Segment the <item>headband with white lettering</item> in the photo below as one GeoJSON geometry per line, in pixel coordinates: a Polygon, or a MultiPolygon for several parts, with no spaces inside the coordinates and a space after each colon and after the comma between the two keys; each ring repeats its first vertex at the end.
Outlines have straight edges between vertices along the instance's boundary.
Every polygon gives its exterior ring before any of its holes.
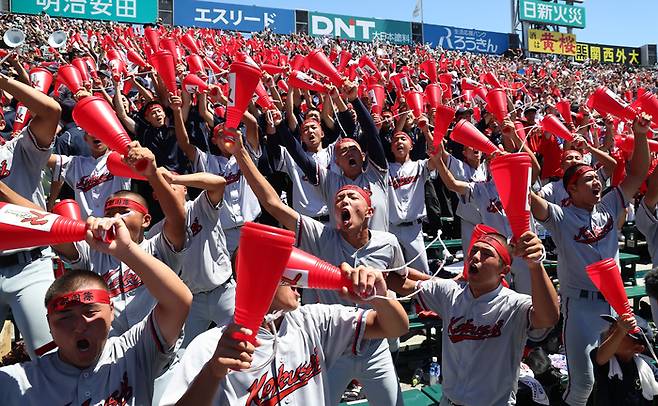
{"type": "Polygon", "coordinates": [[[144,215],[148,214],[148,209],[141,204],[133,200],[127,198],[117,197],[108,199],[105,203],[104,210],[106,213],[109,209],[118,208],[125,208],[142,213],[144,215]]]}
{"type": "Polygon", "coordinates": [[[110,298],[107,290],[101,289],[88,289],[86,290],[80,290],[68,293],[53,298],[46,304],[48,314],[63,311],[69,308],[77,305],[98,303],[105,304],[110,304],[110,298]]]}

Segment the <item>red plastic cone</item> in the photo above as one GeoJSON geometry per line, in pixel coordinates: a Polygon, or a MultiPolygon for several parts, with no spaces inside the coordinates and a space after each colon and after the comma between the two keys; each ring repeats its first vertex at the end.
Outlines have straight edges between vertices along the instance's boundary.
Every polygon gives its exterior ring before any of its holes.
{"type": "Polygon", "coordinates": [[[290,257],[295,238],[294,233],[262,225],[256,227],[252,226],[253,223],[248,222],[242,227],[237,258],[237,281],[234,318],[235,323],[243,326],[254,332],[250,337],[237,333],[235,339],[242,339],[255,343],[255,337],[266,313],[270,307],[275,293],[281,281],[281,277],[290,257]],[[266,231],[265,226],[271,230],[266,231]]]}
{"type": "Polygon", "coordinates": [[[435,84],[438,80],[437,71],[437,67],[436,63],[434,59],[427,59],[419,66],[422,71],[426,74],[431,84],[435,84]]]}
{"type": "Polygon", "coordinates": [[[425,97],[427,101],[431,108],[438,108],[442,101],[443,93],[440,86],[435,83],[430,83],[425,89],[425,97]]]}
{"type": "Polygon", "coordinates": [[[218,74],[222,72],[222,68],[209,58],[205,58],[204,61],[204,63],[214,72],[212,73],[218,74]]]}
{"type": "Polygon", "coordinates": [[[491,72],[487,72],[484,76],[484,81],[488,84],[494,88],[501,88],[503,87],[496,76],[491,72]]]}
{"type": "Polygon", "coordinates": [[[82,217],[80,208],[77,202],[73,199],[64,199],[59,202],[52,207],[52,213],[71,219],[76,220],[82,221],[82,217]]]}
{"type": "Polygon", "coordinates": [[[29,73],[31,85],[43,93],[47,94],[53,80],[53,76],[51,72],[43,68],[37,67],[32,69],[29,73]]]}
{"type": "Polygon", "coordinates": [[[58,70],[57,75],[57,80],[64,85],[70,90],[72,94],[76,94],[80,90],[84,89],[82,78],[79,70],[74,66],[70,64],[60,66],[58,70]]]}
{"type": "Polygon", "coordinates": [[[123,162],[121,154],[113,151],[109,154],[107,158],[106,165],[111,174],[118,177],[128,178],[132,179],[141,180],[147,180],[145,177],[137,173],[128,165],[123,162]]]}
{"type": "Polygon", "coordinates": [[[497,157],[492,160],[490,164],[491,173],[495,183],[502,204],[513,234],[514,240],[518,240],[522,234],[529,230],[530,224],[530,209],[528,197],[532,172],[532,162],[530,156],[525,152],[513,153],[497,157]]]}
{"type": "Polygon", "coordinates": [[[189,94],[200,93],[205,93],[209,87],[207,83],[194,73],[189,73],[183,80],[183,86],[189,94]]]}
{"type": "Polygon", "coordinates": [[[176,41],[174,38],[167,37],[165,38],[161,38],[160,43],[160,49],[163,50],[169,51],[177,63],[180,58],[180,57],[176,41]]]}
{"type": "Polygon", "coordinates": [[[30,120],[31,116],[30,112],[27,108],[23,103],[19,102],[17,105],[12,134],[16,135],[20,133],[30,120]]]}
{"type": "Polygon", "coordinates": [[[86,231],[86,226],[84,222],[60,216],[55,214],[6,203],[0,201],[0,233],[11,238],[0,238],[0,250],[7,250],[52,245],[80,241],[85,239],[86,231]]]}
{"type": "Polygon", "coordinates": [[[168,91],[177,94],[176,75],[174,56],[169,51],[163,50],[152,53],[149,59],[150,64],[154,67],[162,79],[168,91]]]}
{"type": "Polygon", "coordinates": [[[159,45],[160,41],[160,35],[158,31],[153,29],[152,27],[145,27],[144,30],[144,35],[153,51],[157,51],[160,47],[159,45]]]}
{"type": "Polygon", "coordinates": [[[475,90],[482,86],[480,83],[474,80],[466,78],[463,78],[461,82],[461,87],[462,91],[467,90],[475,90]]]}
{"type": "MultiPolygon", "coordinates": [[[[78,69],[81,75],[83,83],[89,83],[90,81],[90,77],[86,61],[82,58],[74,58],[71,63],[74,66],[78,69]]],[[[52,80],[52,74],[51,76],[51,82],[52,80]]]]}
{"type": "Polygon", "coordinates": [[[300,287],[318,289],[339,290],[343,287],[350,287],[352,282],[344,277],[339,268],[297,248],[293,248],[290,257],[283,273],[282,280],[290,285],[300,287]]]}
{"type": "Polygon", "coordinates": [[[140,67],[144,68],[148,65],[147,64],[143,58],[135,51],[131,49],[127,51],[127,59],[132,63],[140,67]]]}
{"type": "Polygon", "coordinates": [[[114,111],[105,99],[95,96],[88,96],[78,102],[75,106],[72,113],[75,123],[91,135],[100,140],[107,145],[109,149],[116,151],[123,155],[128,154],[128,146],[131,141],[127,133],[121,124],[114,111]]]}
{"type": "Polygon", "coordinates": [[[305,63],[307,63],[310,70],[316,73],[328,78],[329,81],[339,88],[345,82],[336,69],[331,63],[321,49],[316,49],[309,54],[305,59],[305,63]]]}
{"type": "Polygon", "coordinates": [[[285,67],[268,64],[262,64],[261,67],[262,70],[270,74],[271,75],[275,75],[281,73],[285,70],[285,67]]]}
{"type": "Polygon", "coordinates": [[[439,75],[439,82],[444,84],[445,85],[449,88],[450,88],[452,83],[453,77],[451,74],[447,73],[443,73],[439,75]]]}
{"type": "Polygon", "coordinates": [[[126,66],[124,61],[120,59],[113,59],[108,62],[111,69],[113,80],[117,81],[117,82],[122,78],[123,74],[127,72],[126,66]]]}
{"type": "Polygon", "coordinates": [[[255,90],[255,93],[257,96],[256,102],[261,108],[269,110],[274,109],[275,107],[271,97],[270,97],[261,80],[258,84],[255,90]]]}
{"type": "MultiPolygon", "coordinates": [[[[624,137],[617,136],[615,139],[615,145],[619,148],[628,153],[632,153],[634,149],[634,135],[627,135],[624,137]]],[[[654,153],[658,153],[658,141],[654,140],[647,140],[650,152],[654,153]]]]}
{"type": "Polygon", "coordinates": [[[452,140],[461,144],[472,148],[487,154],[491,154],[500,150],[493,143],[472,124],[468,121],[464,119],[461,119],[454,128],[451,134],[452,140]]]}
{"type": "Polygon", "coordinates": [[[405,98],[408,105],[412,110],[415,118],[420,118],[424,111],[424,97],[422,92],[416,91],[411,91],[406,93],[405,94],[405,98]]]}
{"type": "Polygon", "coordinates": [[[289,87],[287,83],[283,80],[280,79],[277,83],[277,87],[282,91],[286,93],[290,92],[289,91],[289,87]]]}
{"type": "Polygon", "coordinates": [[[542,120],[540,124],[543,130],[550,133],[562,138],[567,141],[573,141],[573,135],[564,125],[558,118],[551,114],[547,114],[542,120]]]}
{"type": "Polygon", "coordinates": [[[384,106],[385,94],[385,90],[383,86],[379,84],[371,84],[368,88],[368,95],[371,101],[371,109],[372,113],[381,114],[384,106]]]}
{"type": "Polygon", "coordinates": [[[290,63],[291,65],[291,69],[294,70],[298,70],[302,69],[304,63],[304,59],[305,59],[302,55],[298,54],[292,58],[292,59],[290,63]]]}
{"type": "Polygon", "coordinates": [[[654,121],[658,120],[658,99],[653,93],[645,91],[643,94],[638,97],[637,102],[644,112],[652,116],[652,120],[654,121]]]}
{"type": "Polygon", "coordinates": [[[205,71],[204,67],[203,60],[199,55],[195,54],[191,54],[186,57],[186,60],[188,67],[190,73],[197,74],[200,72],[205,76],[205,71]]]}
{"type": "Polygon", "coordinates": [[[573,123],[571,115],[571,105],[570,101],[566,99],[563,99],[556,103],[556,108],[562,117],[565,122],[570,125],[573,123]]]}
{"type": "Polygon", "coordinates": [[[507,96],[504,90],[498,88],[489,91],[486,96],[487,110],[491,112],[501,125],[508,114],[507,96]]]}
{"type": "Polygon", "coordinates": [[[396,89],[398,93],[402,93],[403,94],[408,92],[411,90],[411,86],[410,81],[408,77],[405,73],[396,73],[398,74],[391,75],[390,79],[396,89]]]}
{"type": "Polygon", "coordinates": [[[524,125],[522,122],[517,120],[517,121],[514,122],[514,124],[516,131],[517,135],[521,140],[525,140],[527,137],[524,125]]]}
{"type": "Polygon", "coordinates": [[[620,119],[632,121],[637,114],[628,104],[617,95],[605,86],[599,86],[593,93],[592,107],[604,116],[610,114],[620,119]]]}
{"type": "Polygon", "coordinates": [[[364,54],[359,61],[359,66],[367,72],[371,76],[375,77],[376,80],[381,80],[382,78],[380,71],[374,63],[368,56],[364,54]]]}
{"type": "Polygon", "coordinates": [[[88,70],[90,74],[94,79],[98,79],[97,67],[95,62],[93,58],[89,56],[83,58],[87,64],[88,70]]]}
{"type": "MultiPolygon", "coordinates": [[[[633,313],[631,309],[621,276],[621,273],[614,258],[608,258],[603,260],[587,265],[585,269],[588,275],[594,284],[617,314],[621,315],[625,313],[633,313]]],[[[633,331],[634,332],[639,332],[639,328],[633,331]]]]}
{"type": "Polygon", "coordinates": [[[323,93],[327,93],[329,89],[325,85],[306,74],[300,71],[291,71],[288,81],[288,85],[294,87],[305,90],[308,90],[323,93]]]}
{"type": "Polygon", "coordinates": [[[225,126],[227,129],[237,128],[260,80],[261,75],[261,71],[257,68],[245,62],[232,62],[228,76],[230,89],[228,96],[227,115],[225,126]]]}
{"type": "Polygon", "coordinates": [[[181,43],[190,53],[195,54],[200,54],[200,50],[189,32],[181,36],[180,41],[181,43]]]}
{"type": "Polygon", "coordinates": [[[439,105],[436,110],[434,118],[434,126],[433,141],[434,149],[436,152],[440,142],[442,141],[446,134],[450,125],[454,119],[455,113],[456,115],[456,110],[448,106],[443,105],[439,105]]]}
{"type": "Polygon", "coordinates": [[[342,50],[339,55],[340,59],[339,65],[338,66],[338,70],[339,72],[343,72],[347,66],[352,57],[352,55],[349,51],[345,50],[342,50]]]}

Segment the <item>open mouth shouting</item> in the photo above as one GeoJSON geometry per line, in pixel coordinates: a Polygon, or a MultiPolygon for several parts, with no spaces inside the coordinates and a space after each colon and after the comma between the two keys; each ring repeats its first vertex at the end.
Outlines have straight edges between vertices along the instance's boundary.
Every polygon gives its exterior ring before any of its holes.
{"type": "Polygon", "coordinates": [[[90,350],[90,342],[86,339],[81,339],[76,341],[76,348],[81,352],[86,352],[90,350]]]}
{"type": "Polygon", "coordinates": [[[341,220],[341,224],[345,227],[347,227],[350,225],[351,215],[350,211],[346,208],[343,208],[340,213],[341,220]]]}
{"type": "Polygon", "coordinates": [[[355,167],[357,166],[357,162],[355,158],[349,158],[348,163],[349,166],[351,167],[355,167]]]}

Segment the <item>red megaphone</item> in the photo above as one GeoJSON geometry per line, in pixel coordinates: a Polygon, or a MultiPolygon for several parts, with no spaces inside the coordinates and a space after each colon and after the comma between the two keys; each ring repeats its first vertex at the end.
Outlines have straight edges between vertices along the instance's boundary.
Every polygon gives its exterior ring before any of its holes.
{"type": "Polygon", "coordinates": [[[72,115],[76,124],[94,137],[100,140],[107,145],[109,149],[116,151],[123,155],[128,154],[128,147],[131,141],[127,133],[121,124],[114,111],[104,98],[94,96],[88,96],[79,101],[74,107],[72,115]]]}
{"type": "Polygon", "coordinates": [[[449,88],[450,88],[452,83],[453,77],[451,74],[447,73],[443,73],[439,75],[439,82],[444,84],[445,85],[449,88]]]}
{"type": "Polygon", "coordinates": [[[488,91],[486,96],[487,106],[487,110],[491,112],[501,125],[508,114],[507,96],[504,90],[499,88],[488,91]]]}
{"type": "Polygon", "coordinates": [[[631,121],[635,119],[637,112],[631,108],[628,104],[617,95],[605,86],[600,86],[593,92],[592,103],[592,107],[604,116],[610,114],[618,118],[631,121]]]}
{"type": "Polygon", "coordinates": [[[638,98],[637,102],[644,112],[652,116],[652,120],[654,121],[658,120],[658,99],[653,93],[644,91],[638,98]]]}
{"type": "MultiPolygon", "coordinates": [[[[630,306],[621,276],[621,273],[614,258],[609,258],[587,265],[585,269],[591,280],[617,314],[620,315],[627,313],[633,314],[630,306]]],[[[638,326],[631,332],[636,333],[640,331],[638,326]]]]}
{"type": "MultiPolygon", "coordinates": [[[[71,63],[74,66],[78,69],[81,75],[83,83],[89,83],[90,79],[90,77],[88,67],[86,61],[82,58],[74,58],[71,63]]],[[[51,76],[51,81],[52,79],[52,74],[51,76]]]]}
{"type": "Polygon", "coordinates": [[[174,59],[175,62],[177,63],[180,58],[178,48],[175,39],[170,37],[164,37],[166,38],[161,38],[160,43],[160,49],[163,50],[169,51],[174,59]]]}
{"type": "Polygon", "coordinates": [[[112,73],[113,80],[118,82],[122,77],[123,73],[127,73],[127,71],[126,66],[124,61],[120,59],[113,59],[108,62],[112,73]]]}
{"type": "Polygon", "coordinates": [[[118,177],[128,178],[132,179],[141,180],[147,180],[147,178],[137,173],[128,165],[123,162],[121,154],[114,151],[109,154],[107,158],[106,165],[111,174],[118,177]]]}
{"type": "Polygon", "coordinates": [[[284,72],[285,68],[285,67],[273,65],[271,64],[261,64],[261,69],[271,75],[275,75],[284,72]]]}
{"type": "Polygon", "coordinates": [[[401,72],[393,75],[392,74],[390,78],[392,82],[398,93],[402,93],[403,94],[409,92],[411,89],[410,79],[406,74],[401,72]]]}
{"type": "Polygon", "coordinates": [[[543,130],[550,133],[555,135],[567,141],[573,141],[573,135],[564,125],[558,118],[551,114],[547,114],[542,120],[540,124],[543,130]]]}
{"type": "Polygon", "coordinates": [[[95,62],[93,58],[89,56],[83,58],[87,66],[89,72],[92,78],[97,79],[98,79],[97,67],[95,62]]]}
{"type": "MultiPolygon", "coordinates": [[[[615,139],[615,143],[616,147],[621,149],[625,152],[632,153],[634,149],[634,135],[627,135],[624,137],[617,136],[615,139]]],[[[654,140],[647,140],[650,152],[654,153],[658,152],[658,141],[654,140]]]]}
{"type": "Polygon", "coordinates": [[[12,238],[0,238],[0,250],[7,250],[52,245],[81,241],[85,239],[86,233],[86,224],[81,221],[42,211],[11,204],[0,202],[0,233],[12,238]]]}
{"type": "Polygon", "coordinates": [[[309,69],[314,72],[328,78],[328,80],[336,86],[341,87],[344,81],[336,69],[331,63],[327,57],[323,52],[322,49],[316,49],[309,54],[305,59],[305,63],[308,64],[309,69]]]}
{"type": "Polygon", "coordinates": [[[438,80],[437,71],[437,67],[436,63],[434,59],[427,59],[419,66],[422,71],[426,74],[431,84],[435,84],[438,80]]]}
{"type": "Polygon", "coordinates": [[[482,152],[489,155],[497,151],[501,150],[495,145],[471,123],[465,119],[461,119],[455,126],[451,134],[452,140],[461,144],[482,152]]]}
{"type": "Polygon", "coordinates": [[[233,129],[237,128],[260,80],[261,74],[261,70],[245,62],[233,62],[230,67],[229,76],[229,89],[225,128],[229,129],[233,129]]]}
{"type": "Polygon", "coordinates": [[[487,72],[484,76],[484,81],[491,86],[496,89],[501,88],[503,87],[496,76],[491,72],[487,72]]]}
{"type": "Polygon", "coordinates": [[[288,85],[294,87],[305,90],[315,91],[321,93],[328,93],[328,87],[310,76],[300,71],[291,71],[288,81],[288,85]]]}
{"type": "Polygon", "coordinates": [[[292,71],[293,70],[299,70],[303,68],[305,58],[301,55],[300,54],[296,54],[292,59],[290,63],[292,71]]]}
{"type": "Polygon", "coordinates": [[[256,103],[262,108],[265,109],[270,110],[275,108],[274,104],[270,96],[261,81],[258,84],[255,90],[255,94],[257,95],[256,103]]]}
{"type": "Polygon", "coordinates": [[[183,86],[187,92],[191,94],[198,93],[205,93],[209,87],[207,83],[194,73],[189,73],[183,80],[183,86]]]}
{"type": "Polygon", "coordinates": [[[12,134],[17,135],[22,131],[29,121],[31,117],[31,114],[25,105],[21,101],[17,105],[13,127],[12,134]]]}
{"type": "Polygon", "coordinates": [[[532,162],[530,156],[525,152],[508,154],[494,158],[490,164],[490,169],[502,204],[514,238],[514,240],[518,240],[523,234],[529,230],[530,224],[529,188],[532,177],[532,162]]]}
{"type": "Polygon", "coordinates": [[[203,60],[199,55],[195,54],[191,54],[186,57],[186,60],[188,67],[190,73],[195,74],[201,73],[205,75],[203,60]]]}
{"type": "Polygon", "coordinates": [[[430,83],[425,89],[425,97],[430,107],[435,109],[438,108],[442,101],[443,94],[440,85],[434,83],[430,83]]]}
{"type": "Polygon", "coordinates": [[[424,97],[422,92],[416,91],[412,91],[405,93],[405,98],[406,102],[413,112],[415,118],[417,119],[421,117],[424,111],[424,97]]]}
{"type": "Polygon", "coordinates": [[[144,35],[146,38],[150,46],[153,51],[157,51],[160,47],[159,45],[160,41],[160,33],[156,30],[155,30],[151,27],[145,27],[144,30],[144,35]]]}
{"type": "Polygon", "coordinates": [[[384,106],[385,96],[385,90],[383,86],[379,84],[371,84],[368,88],[368,95],[371,102],[371,109],[372,113],[377,114],[381,114],[384,106]]]}
{"type": "Polygon", "coordinates": [[[84,89],[82,78],[79,70],[74,66],[70,64],[60,66],[58,70],[57,75],[57,80],[61,83],[65,85],[74,95],[80,90],[84,89]]]}
{"type": "Polygon", "coordinates": [[[434,151],[437,151],[438,146],[442,141],[446,134],[450,125],[454,119],[456,112],[456,110],[448,106],[443,105],[439,105],[436,109],[434,120],[434,124],[433,141],[434,151]]]}
{"type": "Polygon", "coordinates": [[[176,73],[174,57],[170,51],[164,50],[159,50],[151,55],[149,59],[150,64],[154,67],[162,79],[168,91],[177,95],[176,73]]]}
{"type": "Polygon", "coordinates": [[[560,114],[565,122],[569,125],[573,123],[571,115],[571,105],[570,101],[566,99],[563,99],[556,103],[556,109],[560,114]]]}
{"type": "Polygon", "coordinates": [[[525,140],[527,137],[524,125],[522,122],[517,120],[517,121],[514,122],[514,124],[516,131],[517,135],[521,140],[525,140]]]}
{"type": "Polygon", "coordinates": [[[200,54],[200,51],[196,43],[189,32],[181,36],[180,40],[182,44],[190,53],[195,54],[200,54]]]}
{"type": "Polygon", "coordinates": [[[334,290],[340,290],[344,287],[349,288],[352,284],[350,280],[344,277],[339,268],[297,248],[293,248],[283,273],[282,280],[289,285],[306,288],[334,290]]]}
{"type": "Polygon", "coordinates": [[[340,62],[339,60],[338,70],[339,72],[343,72],[347,66],[352,57],[352,55],[349,51],[345,50],[341,50],[341,51],[339,55],[340,62]]]}
{"type": "Polygon", "coordinates": [[[236,265],[237,280],[234,319],[235,323],[251,330],[253,334],[249,336],[239,333],[234,333],[234,339],[245,340],[255,344],[255,337],[266,313],[270,307],[276,291],[280,283],[285,267],[289,260],[295,239],[293,232],[248,222],[242,227],[236,265]]]}
{"type": "Polygon", "coordinates": [[[469,90],[476,90],[483,85],[476,81],[468,78],[463,78],[461,82],[461,87],[462,91],[469,90]]]}
{"type": "Polygon", "coordinates": [[[358,66],[365,70],[369,75],[374,77],[378,81],[382,79],[381,73],[377,67],[374,63],[368,56],[364,54],[360,59],[358,66]]]}
{"type": "Polygon", "coordinates": [[[48,95],[48,90],[51,85],[53,80],[53,76],[51,72],[43,68],[37,67],[30,70],[29,74],[31,85],[43,93],[48,95]]]}
{"type": "Polygon", "coordinates": [[[133,64],[143,68],[147,67],[147,64],[145,60],[135,51],[131,49],[130,48],[127,52],[127,59],[133,64]]]}
{"type": "Polygon", "coordinates": [[[59,202],[52,207],[52,213],[68,218],[75,220],[82,221],[82,217],[80,208],[77,202],[73,199],[64,199],[59,202]]]}

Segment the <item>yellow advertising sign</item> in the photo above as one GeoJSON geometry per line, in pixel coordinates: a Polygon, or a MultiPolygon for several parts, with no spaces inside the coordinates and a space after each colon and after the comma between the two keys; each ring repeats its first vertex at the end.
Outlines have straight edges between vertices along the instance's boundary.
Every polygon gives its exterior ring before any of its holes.
{"type": "Polygon", "coordinates": [[[528,48],[530,52],[557,54],[571,56],[576,56],[576,35],[564,33],[547,31],[542,30],[530,29],[528,32],[528,48]]]}

